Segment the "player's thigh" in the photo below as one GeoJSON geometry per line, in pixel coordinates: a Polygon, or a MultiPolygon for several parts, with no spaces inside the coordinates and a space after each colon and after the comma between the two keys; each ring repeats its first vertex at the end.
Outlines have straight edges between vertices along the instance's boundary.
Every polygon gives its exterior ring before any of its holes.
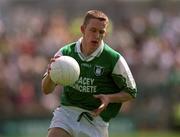
{"type": "Polygon", "coordinates": [[[49,129],[48,133],[48,137],[72,137],[68,132],[61,128],[52,128],[50,129],[49,129]]]}

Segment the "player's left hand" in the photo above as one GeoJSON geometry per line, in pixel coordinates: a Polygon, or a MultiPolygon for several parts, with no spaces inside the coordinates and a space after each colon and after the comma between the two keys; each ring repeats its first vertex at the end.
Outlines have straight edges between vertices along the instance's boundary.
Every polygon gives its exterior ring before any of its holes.
{"type": "Polygon", "coordinates": [[[109,99],[107,95],[101,94],[97,95],[94,95],[95,98],[100,99],[101,103],[101,104],[97,109],[93,110],[91,114],[93,115],[91,116],[97,116],[104,110],[105,110],[109,103],[109,99]]]}

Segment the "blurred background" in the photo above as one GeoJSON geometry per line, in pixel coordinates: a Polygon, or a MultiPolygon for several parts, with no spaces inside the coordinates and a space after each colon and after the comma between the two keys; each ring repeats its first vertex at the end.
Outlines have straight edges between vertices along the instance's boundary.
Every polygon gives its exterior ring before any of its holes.
{"type": "Polygon", "coordinates": [[[130,67],[136,81],[138,89],[138,94],[137,99],[124,104],[117,118],[112,120],[110,126],[110,137],[118,137],[123,134],[124,136],[143,137],[153,136],[161,137],[160,134],[165,134],[168,137],[173,137],[180,136],[177,132],[180,131],[180,9],[180,1],[176,0],[75,0],[0,0],[0,95],[0,137],[41,137],[46,136],[48,127],[51,119],[53,110],[59,105],[59,95],[61,94],[62,88],[58,86],[52,95],[43,95],[41,89],[41,80],[50,59],[58,49],[67,43],[72,42],[81,36],[79,29],[85,12],[91,9],[98,9],[104,11],[109,17],[111,21],[109,29],[109,33],[105,41],[125,57],[130,67]],[[159,133],[155,135],[150,133],[155,131],[159,133]],[[148,132],[148,136],[142,133],[148,132]],[[170,135],[171,131],[174,135],[170,135]],[[142,134],[136,134],[137,132],[142,134]]]}

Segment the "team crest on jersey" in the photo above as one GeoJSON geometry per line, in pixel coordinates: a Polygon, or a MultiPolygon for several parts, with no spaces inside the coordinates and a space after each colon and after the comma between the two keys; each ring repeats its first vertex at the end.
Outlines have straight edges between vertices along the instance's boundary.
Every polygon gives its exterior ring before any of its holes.
{"type": "Polygon", "coordinates": [[[97,64],[94,68],[94,72],[96,76],[101,76],[102,75],[104,71],[104,67],[100,66],[97,66],[97,64]]]}

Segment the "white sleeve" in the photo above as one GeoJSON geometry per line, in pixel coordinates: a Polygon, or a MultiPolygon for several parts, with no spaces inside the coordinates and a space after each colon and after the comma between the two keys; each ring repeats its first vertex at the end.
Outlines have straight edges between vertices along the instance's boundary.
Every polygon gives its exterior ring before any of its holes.
{"type": "Polygon", "coordinates": [[[132,74],[128,65],[123,56],[120,56],[113,70],[112,74],[117,75],[122,75],[126,80],[127,87],[132,89],[136,89],[136,84],[132,74]]]}

